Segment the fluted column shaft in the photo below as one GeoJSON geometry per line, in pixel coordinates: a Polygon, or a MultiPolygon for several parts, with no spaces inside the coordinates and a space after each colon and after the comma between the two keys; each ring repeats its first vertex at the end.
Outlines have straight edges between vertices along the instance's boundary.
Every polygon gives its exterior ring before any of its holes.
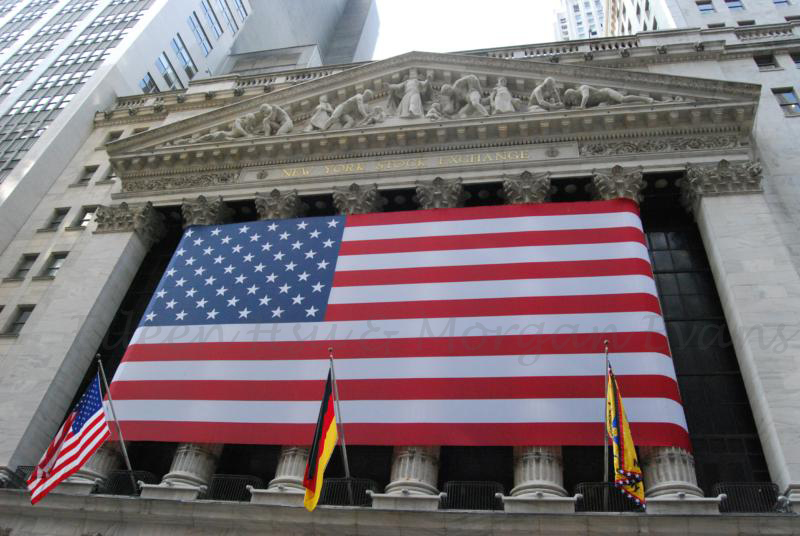
{"type": "Polygon", "coordinates": [[[202,488],[208,485],[213,474],[219,457],[222,451],[223,445],[215,444],[205,444],[181,443],[176,449],[170,469],[162,480],[162,484],[170,486],[186,486],[202,488]]]}
{"type": "Polygon", "coordinates": [[[89,482],[93,483],[99,480],[104,481],[112,471],[118,469],[122,464],[122,459],[118,443],[106,442],[96,451],[78,471],[68,478],[68,481],[81,482],[89,482]]]}
{"type": "Polygon", "coordinates": [[[440,447],[436,446],[394,446],[390,482],[385,489],[385,493],[393,494],[434,495],[438,492],[437,488],[440,447]]]}
{"type": "Polygon", "coordinates": [[[645,489],[648,497],[655,497],[682,493],[692,496],[703,497],[703,493],[697,485],[693,455],[683,449],[676,447],[641,447],[641,455],[645,489]]]}
{"type": "Polygon", "coordinates": [[[519,446],[514,448],[514,487],[511,491],[511,496],[536,495],[540,494],[560,496],[566,496],[566,491],[563,486],[563,477],[562,450],[560,446],[519,446]]]}

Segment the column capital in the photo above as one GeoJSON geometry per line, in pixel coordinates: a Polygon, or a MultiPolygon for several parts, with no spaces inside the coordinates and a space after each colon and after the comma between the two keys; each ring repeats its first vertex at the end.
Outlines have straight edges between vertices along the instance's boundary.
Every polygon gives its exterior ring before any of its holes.
{"type": "Polygon", "coordinates": [[[223,201],[221,196],[208,200],[205,196],[201,195],[196,198],[188,200],[184,198],[182,201],[181,210],[184,222],[184,228],[193,225],[208,225],[221,224],[226,222],[232,217],[232,211],[223,201]]]}
{"type": "Polygon", "coordinates": [[[99,206],[95,214],[96,228],[95,233],[135,232],[148,247],[161,238],[165,232],[164,221],[164,216],[154,208],[151,202],[140,205],[129,206],[127,203],[123,202],[117,205],[99,206]]]}
{"type": "Polygon", "coordinates": [[[448,179],[437,177],[432,180],[426,181],[416,181],[416,196],[421,209],[449,208],[462,206],[464,202],[470,195],[463,189],[462,178],[448,179]]]}
{"type": "Polygon", "coordinates": [[[693,210],[701,197],[708,195],[719,195],[741,193],[761,193],[762,167],[760,163],[752,160],[733,162],[724,159],[715,164],[705,165],[686,164],[686,177],[681,181],[682,199],[683,203],[689,210],[693,210]]]}
{"type": "Polygon", "coordinates": [[[376,184],[368,185],[361,185],[354,183],[347,187],[335,187],[333,191],[333,199],[337,210],[341,215],[361,214],[380,211],[383,203],[383,199],[379,193],[376,184]]]}
{"type": "Polygon", "coordinates": [[[593,172],[592,182],[596,197],[602,200],[611,200],[619,198],[623,198],[632,200],[638,203],[642,200],[642,191],[645,186],[641,166],[628,171],[619,165],[615,165],[607,173],[602,173],[595,170],[593,172]]]}
{"type": "Polygon", "coordinates": [[[284,191],[273,189],[269,194],[256,192],[255,197],[255,203],[259,219],[264,220],[283,219],[301,217],[303,210],[303,206],[296,190],[284,191]]]}
{"type": "Polygon", "coordinates": [[[509,177],[504,179],[503,184],[503,189],[507,203],[511,204],[534,203],[542,203],[548,198],[551,188],[551,172],[545,172],[533,174],[527,171],[523,171],[518,177],[509,177]]]}

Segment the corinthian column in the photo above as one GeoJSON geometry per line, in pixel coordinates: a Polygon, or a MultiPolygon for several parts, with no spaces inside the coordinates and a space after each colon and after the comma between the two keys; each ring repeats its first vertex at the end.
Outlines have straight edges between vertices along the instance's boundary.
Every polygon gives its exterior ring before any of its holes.
{"type": "MultiPolygon", "coordinates": [[[[308,458],[309,448],[298,446],[282,446],[275,475],[269,484],[268,489],[262,490],[249,487],[252,503],[288,506],[302,506],[304,491],[302,482],[308,458]]],[[[286,219],[300,217],[302,213],[302,203],[296,190],[284,191],[274,189],[268,194],[256,193],[255,202],[258,215],[260,220],[286,219]]]]}
{"type": "MultiPolygon", "coordinates": [[[[511,491],[511,496],[503,497],[504,509],[510,512],[520,513],[559,512],[574,512],[574,499],[566,497],[567,493],[563,486],[563,467],[560,446],[515,446],[514,451],[514,487],[511,491]]],[[[503,182],[503,189],[506,202],[510,204],[541,203],[546,202],[551,190],[550,172],[532,174],[526,170],[517,177],[506,177],[503,182]]]]}
{"type": "MultiPolygon", "coordinates": [[[[648,499],[648,511],[655,513],[714,513],[717,503],[703,498],[703,493],[697,486],[693,456],[685,450],[677,447],[642,447],[641,454],[645,489],[648,499]]],[[[594,172],[593,185],[596,195],[603,200],[622,198],[629,199],[638,203],[642,200],[642,191],[645,186],[641,167],[627,171],[617,164],[607,173],[594,172]]]]}
{"type": "Polygon", "coordinates": [[[103,484],[111,472],[119,468],[123,464],[118,442],[107,442],[101,446],[79,470],[60,484],[57,489],[61,493],[80,495],[88,495],[97,487],[103,484]]]}
{"type": "MultiPolygon", "coordinates": [[[[142,484],[141,497],[146,498],[177,499],[183,500],[195,499],[206,491],[223,447],[219,444],[207,444],[179,443],[176,449],[170,470],[158,485],[142,484]]],[[[223,201],[221,197],[209,199],[201,195],[191,200],[184,199],[181,207],[184,228],[194,225],[216,225],[226,223],[232,215],[232,211],[223,201]]]]}

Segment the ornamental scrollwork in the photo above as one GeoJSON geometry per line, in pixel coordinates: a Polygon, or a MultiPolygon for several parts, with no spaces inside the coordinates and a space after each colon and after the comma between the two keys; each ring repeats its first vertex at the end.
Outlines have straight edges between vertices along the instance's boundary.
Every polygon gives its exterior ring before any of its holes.
{"type": "Polygon", "coordinates": [[[122,192],[141,192],[184,189],[202,187],[216,186],[234,183],[236,178],[236,172],[220,172],[216,173],[204,173],[180,175],[163,177],[151,177],[123,179],[122,184],[122,192]]]}

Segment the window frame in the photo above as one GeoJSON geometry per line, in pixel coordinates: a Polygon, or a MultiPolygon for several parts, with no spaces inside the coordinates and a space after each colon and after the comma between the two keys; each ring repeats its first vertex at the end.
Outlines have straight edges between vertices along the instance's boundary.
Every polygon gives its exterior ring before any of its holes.
{"type": "Polygon", "coordinates": [[[65,220],[70,211],[70,207],[56,207],[51,213],[44,227],[41,228],[40,231],[54,232],[58,230],[65,220]]]}
{"type": "Polygon", "coordinates": [[[9,337],[17,337],[25,326],[35,308],[35,305],[29,305],[18,305],[14,315],[5,326],[2,335],[9,337]]]}
{"type": "Polygon", "coordinates": [[[779,88],[772,88],[771,90],[783,112],[785,117],[795,117],[800,116],[800,101],[793,87],[781,87],[779,88]],[[787,99],[785,95],[791,95],[791,99],[787,99]]]}
{"type": "Polygon", "coordinates": [[[186,46],[179,32],[175,36],[171,40],[171,46],[173,51],[181,64],[186,75],[189,80],[192,80],[198,72],[198,68],[186,46]]]}
{"type": "Polygon", "coordinates": [[[8,281],[21,281],[27,278],[28,275],[32,272],[39,255],[38,253],[25,253],[20,258],[15,265],[10,275],[3,280],[8,281]]]}
{"type": "Polygon", "coordinates": [[[214,10],[209,0],[201,0],[201,6],[204,16],[217,40],[221,38],[224,33],[224,31],[214,10]]]}
{"type": "Polygon", "coordinates": [[[712,0],[694,0],[699,12],[702,14],[716,13],[716,7],[712,0]]]}
{"type": "Polygon", "coordinates": [[[730,10],[734,11],[738,10],[742,11],[747,9],[746,8],[743,0],[724,0],[726,7],[730,10]]]}
{"type": "Polygon", "coordinates": [[[73,184],[77,186],[85,186],[89,184],[93,178],[99,167],[100,166],[94,165],[91,165],[83,167],[77,179],[73,184]]]}
{"type": "Polygon", "coordinates": [[[183,82],[179,77],[165,51],[162,51],[157,57],[155,61],[155,65],[168,86],[172,90],[185,89],[183,82]],[[172,82],[169,80],[174,79],[172,82]]]}
{"type": "Polygon", "coordinates": [[[769,71],[781,69],[774,54],[762,54],[760,55],[754,55],[753,58],[756,65],[759,71],[769,71]]]}
{"type": "Polygon", "coordinates": [[[207,34],[195,11],[193,10],[187,20],[191,31],[194,34],[198,44],[206,57],[210,54],[213,49],[213,47],[207,34]]]}
{"type": "Polygon", "coordinates": [[[160,91],[156,82],[148,70],[144,76],[138,83],[139,87],[143,94],[159,93],[160,91]]]}
{"type": "Polygon", "coordinates": [[[53,252],[48,258],[47,262],[40,272],[37,278],[42,279],[54,279],[59,270],[63,267],[63,264],[67,257],[69,252],[67,251],[60,251],[56,252],[53,252]]]}

